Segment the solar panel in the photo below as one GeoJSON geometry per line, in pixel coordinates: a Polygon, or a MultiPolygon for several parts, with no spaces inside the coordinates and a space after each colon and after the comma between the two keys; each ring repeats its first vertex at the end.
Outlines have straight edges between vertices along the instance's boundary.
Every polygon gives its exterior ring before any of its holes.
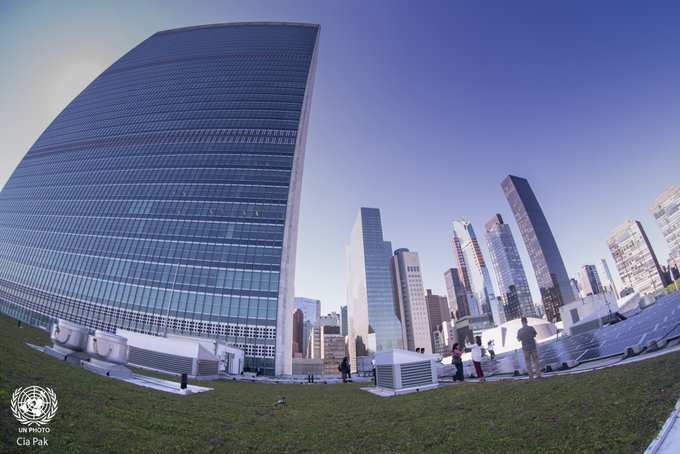
{"type": "MultiPolygon", "coordinates": [[[[559,363],[571,360],[586,361],[622,355],[627,347],[661,338],[671,339],[680,337],[680,291],[659,299],[657,303],[622,321],[604,326],[595,330],[573,336],[564,337],[538,345],[539,362],[543,365],[553,363],[559,363]]],[[[525,368],[524,356],[521,350],[497,354],[495,360],[484,363],[485,369],[500,373],[511,373],[515,369],[525,368]]]]}

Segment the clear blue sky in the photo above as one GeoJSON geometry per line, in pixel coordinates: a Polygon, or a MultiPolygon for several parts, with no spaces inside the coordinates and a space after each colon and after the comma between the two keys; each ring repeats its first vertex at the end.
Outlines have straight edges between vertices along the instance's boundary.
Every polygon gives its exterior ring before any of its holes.
{"type": "Polygon", "coordinates": [[[449,242],[452,219],[470,219],[482,240],[485,221],[499,211],[511,225],[524,259],[535,300],[538,296],[534,275],[499,182],[509,173],[529,179],[552,228],[570,276],[575,276],[580,265],[606,258],[613,272],[614,265],[605,243],[610,232],[627,218],[641,220],[663,264],[669,251],[649,210],[655,198],[680,180],[680,2],[665,1],[493,1],[355,1],[334,2],[302,1],[157,1],[4,1],[0,2],[0,107],[1,186],[45,127],[85,85],[128,50],[158,30],[207,23],[258,20],[315,22],[322,25],[320,49],[308,135],[298,247],[296,295],[321,299],[324,314],[345,304],[345,249],[359,206],[381,208],[385,239],[420,253],[425,286],[445,295],[443,272],[454,264],[449,242]]]}

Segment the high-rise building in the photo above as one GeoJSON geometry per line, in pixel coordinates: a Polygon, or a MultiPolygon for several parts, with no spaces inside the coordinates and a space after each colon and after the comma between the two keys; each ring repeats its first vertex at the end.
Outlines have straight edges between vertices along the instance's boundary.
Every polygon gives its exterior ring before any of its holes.
{"type": "Polygon", "coordinates": [[[430,332],[440,329],[442,322],[451,322],[451,315],[447,297],[433,294],[431,289],[426,289],[426,293],[425,298],[428,312],[428,316],[430,323],[430,332]]]}
{"type": "Polygon", "coordinates": [[[402,335],[406,349],[413,351],[417,349],[423,349],[427,354],[433,352],[429,317],[425,297],[418,253],[402,248],[395,251],[390,263],[392,275],[393,291],[395,299],[395,305],[398,309],[402,327],[402,335]]]}
{"type": "Polygon", "coordinates": [[[299,356],[301,357],[303,353],[303,348],[304,344],[303,340],[304,330],[304,315],[302,311],[298,307],[293,313],[293,356],[295,357],[299,356]]]}
{"type": "Polygon", "coordinates": [[[526,179],[510,175],[502,181],[502,188],[509,203],[528,251],[529,255],[538,283],[544,308],[549,321],[560,321],[559,307],[574,300],[575,296],[571,289],[568,276],[560,253],[548,223],[533,191],[526,179]]]}
{"type": "Polygon", "coordinates": [[[451,268],[444,273],[445,284],[446,285],[451,317],[457,319],[471,315],[467,304],[467,296],[463,285],[460,278],[459,270],[455,268],[451,268]]]}
{"type": "Polygon", "coordinates": [[[461,316],[472,315],[476,316],[480,315],[481,311],[472,281],[470,277],[469,267],[469,263],[464,252],[461,240],[458,235],[456,229],[454,229],[454,235],[451,241],[458,274],[458,282],[461,286],[465,296],[457,301],[459,311],[461,312],[461,316]]]}
{"type": "Polygon", "coordinates": [[[310,340],[308,344],[309,351],[307,357],[319,359],[323,358],[322,337],[322,331],[324,327],[329,326],[338,327],[337,334],[340,334],[340,315],[334,312],[333,312],[325,316],[320,316],[314,324],[310,334],[310,340]]]}
{"type": "Polygon", "coordinates": [[[303,340],[302,349],[304,358],[312,358],[313,352],[313,337],[314,323],[308,321],[304,321],[303,326],[303,340]]]}
{"type": "Polygon", "coordinates": [[[434,353],[442,353],[446,346],[446,337],[442,331],[443,325],[450,326],[452,319],[447,297],[433,294],[431,289],[426,289],[426,293],[425,297],[430,324],[429,329],[431,335],[434,353]]]}
{"type": "Polygon", "coordinates": [[[569,280],[572,291],[575,296],[576,296],[580,295],[580,291],[579,289],[580,287],[578,282],[577,279],[574,278],[570,278],[569,280]]]}
{"type": "Polygon", "coordinates": [[[500,324],[501,320],[499,310],[488,269],[483,256],[475,233],[471,223],[464,220],[453,221],[454,231],[454,238],[458,238],[461,243],[461,251],[464,257],[470,277],[471,286],[468,290],[473,292],[481,304],[481,312],[491,314],[495,324],[500,324]],[[476,271],[472,273],[472,268],[476,271]]]}
{"type": "Polygon", "coordinates": [[[348,310],[347,305],[343,305],[345,306],[341,306],[340,310],[341,324],[341,333],[344,337],[348,335],[348,310]]]}
{"type": "Polygon", "coordinates": [[[527,279],[520,256],[509,225],[504,223],[500,214],[496,214],[485,225],[487,245],[505,311],[506,320],[512,320],[524,317],[536,317],[534,306],[527,279]]]}
{"type": "Polygon", "coordinates": [[[640,222],[629,220],[617,227],[608,238],[607,243],[615,263],[616,267],[625,287],[629,287],[639,293],[651,293],[662,288],[664,283],[659,264],[643,228],[640,222]]]}
{"type": "Polygon", "coordinates": [[[321,355],[324,365],[323,370],[323,374],[328,375],[338,375],[338,366],[342,361],[345,355],[345,345],[344,336],[341,335],[340,326],[336,325],[325,325],[321,327],[320,333],[321,355]]]}
{"type": "Polygon", "coordinates": [[[583,297],[604,292],[603,290],[599,275],[595,265],[583,265],[579,272],[580,287],[583,297]]]}
{"type": "Polygon", "coordinates": [[[353,366],[356,370],[356,357],[391,348],[403,348],[403,338],[401,324],[394,303],[393,291],[390,272],[390,260],[392,253],[391,242],[383,240],[382,226],[379,208],[361,208],[353,227],[347,252],[347,288],[349,331],[348,348],[353,366]]]}
{"type": "Polygon", "coordinates": [[[155,335],[174,334],[217,337],[245,351],[245,365],[272,374],[291,373],[293,290],[301,181],[319,30],[317,25],[286,23],[242,23],[198,26],[158,32],[121,57],[90,84],[51,123],[24,157],[0,194],[0,311],[23,320],[46,325],[58,317],[111,333],[118,328],[155,335]]]}
{"type": "Polygon", "coordinates": [[[303,312],[304,316],[304,321],[307,322],[315,323],[321,314],[320,309],[320,300],[302,297],[294,297],[294,307],[299,309],[303,312]]]}
{"type": "Polygon", "coordinates": [[[670,256],[676,263],[680,261],[680,186],[672,186],[657,199],[651,210],[659,226],[670,249],[670,256]]]}
{"type": "Polygon", "coordinates": [[[601,259],[599,263],[600,270],[601,282],[604,291],[608,291],[612,292],[617,296],[619,292],[615,283],[612,276],[607,263],[605,259],[601,259]]]}

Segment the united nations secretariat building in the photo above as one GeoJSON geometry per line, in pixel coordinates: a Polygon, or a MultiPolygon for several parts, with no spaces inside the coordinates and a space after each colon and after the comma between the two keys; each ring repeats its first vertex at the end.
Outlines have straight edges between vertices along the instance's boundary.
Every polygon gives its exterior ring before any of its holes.
{"type": "Polygon", "coordinates": [[[0,312],[45,328],[58,318],[113,333],[120,330],[157,336],[177,335],[220,339],[245,351],[245,366],[257,367],[269,375],[291,373],[291,322],[297,228],[306,131],[317,54],[319,26],[291,23],[243,23],[201,26],[159,32],[134,48],[101,74],[59,114],[29,150],[0,194],[0,312]]]}

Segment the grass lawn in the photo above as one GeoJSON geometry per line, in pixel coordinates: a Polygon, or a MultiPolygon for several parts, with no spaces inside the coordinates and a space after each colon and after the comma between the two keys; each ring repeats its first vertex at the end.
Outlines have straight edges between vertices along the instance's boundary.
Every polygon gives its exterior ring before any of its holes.
{"type": "Polygon", "coordinates": [[[680,397],[680,352],[633,364],[588,373],[544,379],[538,382],[514,381],[463,384],[391,398],[380,398],[359,389],[367,384],[278,385],[231,381],[197,382],[215,388],[215,391],[189,396],[169,395],[99,376],[26,347],[24,341],[47,346],[49,335],[27,325],[17,326],[16,321],[0,315],[0,452],[29,451],[16,445],[19,424],[10,411],[10,399],[15,388],[36,385],[52,387],[58,396],[59,410],[49,425],[49,450],[57,452],[185,452],[206,451],[227,452],[260,451],[357,452],[581,452],[641,453],[655,437],[680,397]],[[285,396],[289,405],[275,406],[278,399],[285,396]]]}

